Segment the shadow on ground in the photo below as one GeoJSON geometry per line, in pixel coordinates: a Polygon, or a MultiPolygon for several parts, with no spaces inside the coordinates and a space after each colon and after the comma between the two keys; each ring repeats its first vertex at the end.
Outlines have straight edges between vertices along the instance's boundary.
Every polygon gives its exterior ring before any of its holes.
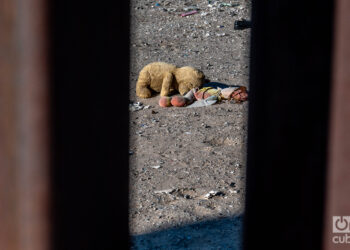
{"type": "Polygon", "coordinates": [[[225,83],[217,82],[207,82],[205,83],[204,83],[202,87],[207,87],[220,88],[224,89],[222,88],[233,87],[240,87],[237,85],[229,85],[225,83]]]}
{"type": "Polygon", "coordinates": [[[158,231],[146,234],[132,236],[132,249],[208,249],[222,249],[241,250],[241,244],[242,226],[243,216],[239,215],[231,218],[225,218],[208,221],[172,228],[166,230],[158,231]]]}

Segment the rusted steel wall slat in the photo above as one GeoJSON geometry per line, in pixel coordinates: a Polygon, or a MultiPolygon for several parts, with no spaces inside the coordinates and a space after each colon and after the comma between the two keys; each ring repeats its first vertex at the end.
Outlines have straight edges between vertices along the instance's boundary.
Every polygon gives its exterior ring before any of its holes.
{"type": "Polygon", "coordinates": [[[324,249],[328,250],[335,249],[350,249],[350,242],[341,244],[333,242],[333,236],[345,236],[345,234],[333,234],[333,216],[350,216],[350,130],[350,42],[350,1],[346,0],[336,0],[334,31],[334,44],[333,71],[331,105],[330,128],[329,158],[328,165],[327,184],[326,211],[324,219],[325,223],[324,238],[324,249]]]}
{"type": "Polygon", "coordinates": [[[0,249],[12,250],[21,249],[31,249],[35,250],[48,249],[49,245],[49,203],[48,199],[49,173],[49,152],[48,88],[47,43],[46,1],[42,0],[0,0],[0,7],[0,129],[0,216],[1,220],[0,227],[0,249]]]}

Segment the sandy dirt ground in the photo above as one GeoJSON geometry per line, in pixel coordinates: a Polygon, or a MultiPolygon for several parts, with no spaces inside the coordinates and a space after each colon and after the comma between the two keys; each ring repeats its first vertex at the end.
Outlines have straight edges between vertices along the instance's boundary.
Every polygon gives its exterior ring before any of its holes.
{"type": "Polygon", "coordinates": [[[161,108],[158,104],[159,94],[147,100],[135,97],[135,87],[139,71],[149,62],[162,61],[181,66],[190,65],[203,71],[208,80],[229,85],[242,85],[248,87],[250,29],[234,31],[234,20],[250,19],[251,5],[250,1],[233,1],[181,0],[169,1],[131,0],[131,17],[130,130],[130,226],[133,242],[133,249],[240,249],[241,222],[244,208],[248,102],[237,104],[232,101],[225,101],[208,107],[196,108],[161,108]],[[185,17],[178,15],[198,7],[198,13],[185,17]],[[132,103],[142,102],[140,109],[134,108],[132,103]],[[231,7],[221,3],[232,3],[231,7]]]}

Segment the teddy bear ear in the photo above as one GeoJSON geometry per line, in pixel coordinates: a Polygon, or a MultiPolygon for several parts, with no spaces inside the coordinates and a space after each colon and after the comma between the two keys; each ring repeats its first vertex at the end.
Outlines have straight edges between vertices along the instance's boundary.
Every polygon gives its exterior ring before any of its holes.
{"type": "Polygon", "coordinates": [[[200,78],[204,78],[204,75],[202,71],[198,70],[197,71],[197,76],[200,78]]]}

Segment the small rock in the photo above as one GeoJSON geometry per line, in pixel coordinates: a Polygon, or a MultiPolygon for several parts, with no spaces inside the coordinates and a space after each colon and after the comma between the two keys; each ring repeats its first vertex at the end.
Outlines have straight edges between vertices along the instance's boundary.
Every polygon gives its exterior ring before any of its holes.
{"type": "Polygon", "coordinates": [[[224,196],[224,193],[220,191],[216,191],[212,190],[213,191],[208,191],[210,192],[206,194],[205,193],[204,198],[208,199],[212,198],[216,196],[224,196]]]}
{"type": "Polygon", "coordinates": [[[162,190],[154,191],[155,194],[166,193],[166,194],[170,194],[176,189],[166,189],[162,190]]]}
{"type": "Polygon", "coordinates": [[[191,199],[191,196],[187,194],[183,196],[185,197],[183,198],[187,199],[191,199]]]}
{"type": "Polygon", "coordinates": [[[162,167],[159,165],[155,166],[151,166],[151,168],[156,169],[158,169],[162,167]]]}
{"type": "Polygon", "coordinates": [[[201,126],[203,126],[205,128],[210,128],[210,126],[204,123],[202,123],[201,126]]]}

